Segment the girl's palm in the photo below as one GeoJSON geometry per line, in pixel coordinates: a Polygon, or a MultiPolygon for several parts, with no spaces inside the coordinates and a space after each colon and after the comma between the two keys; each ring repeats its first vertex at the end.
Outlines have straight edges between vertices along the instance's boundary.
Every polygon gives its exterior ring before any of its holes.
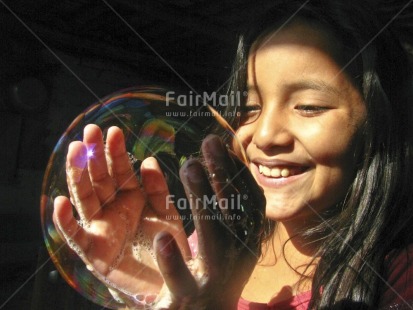
{"type": "Polygon", "coordinates": [[[168,188],[158,164],[154,158],[149,158],[142,162],[140,184],[131,167],[125,146],[123,133],[119,128],[113,127],[108,130],[105,149],[101,130],[96,125],[88,125],[85,129],[83,142],[74,142],[70,145],[67,157],[67,174],[70,199],[60,196],[55,199],[54,221],[61,234],[82,259],[90,270],[102,281],[122,295],[130,296],[136,302],[151,302],[154,296],[158,294],[163,284],[163,280],[151,245],[157,232],[168,231],[176,240],[184,258],[188,260],[191,256],[185,233],[179,215],[174,207],[168,203],[168,188]],[[72,203],[78,213],[77,220],[72,211],[72,203]]]}

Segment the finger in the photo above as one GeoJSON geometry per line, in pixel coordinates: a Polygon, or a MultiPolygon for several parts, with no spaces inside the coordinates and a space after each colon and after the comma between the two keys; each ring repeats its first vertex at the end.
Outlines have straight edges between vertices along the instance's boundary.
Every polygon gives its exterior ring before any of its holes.
{"type": "Polygon", "coordinates": [[[202,147],[202,151],[211,180],[211,183],[217,196],[218,204],[224,217],[223,223],[234,239],[243,242],[250,233],[248,223],[251,223],[245,211],[245,203],[241,201],[241,196],[239,190],[233,186],[234,180],[238,178],[241,171],[236,169],[235,165],[227,150],[222,143],[219,137],[214,135],[209,135],[203,142],[202,147]]]}
{"type": "Polygon", "coordinates": [[[54,203],[53,221],[54,221],[56,227],[66,241],[72,248],[76,245],[84,252],[86,252],[89,246],[88,239],[85,232],[81,226],[77,222],[73,215],[72,208],[71,204],[67,197],[60,196],[55,198],[54,203]]]}
{"type": "Polygon", "coordinates": [[[235,211],[239,207],[239,193],[232,183],[240,172],[240,171],[236,169],[235,165],[227,150],[222,143],[219,137],[214,135],[209,135],[204,140],[202,146],[202,152],[205,159],[206,165],[209,172],[212,186],[217,196],[218,204],[223,214],[228,214],[235,211]],[[234,172],[231,176],[230,172],[234,172]]]}
{"type": "Polygon", "coordinates": [[[240,226],[244,226],[242,230],[247,231],[249,236],[248,239],[251,244],[260,243],[262,235],[265,216],[265,212],[266,200],[263,189],[258,184],[250,171],[241,160],[234,156],[231,152],[229,153],[232,158],[238,172],[240,173],[233,179],[233,183],[240,193],[240,202],[242,207],[238,213],[243,219],[244,223],[240,226]]]}
{"type": "Polygon", "coordinates": [[[210,185],[207,177],[201,164],[196,159],[190,159],[181,167],[180,174],[188,198],[190,203],[192,213],[198,237],[198,254],[211,266],[217,266],[224,255],[225,249],[228,245],[228,230],[225,226],[223,219],[218,207],[214,204],[215,196],[210,185]]]}
{"type": "Polygon", "coordinates": [[[144,190],[153,209],[158,215],[163,216],[168,214],[172,215],[176,215],[178,214],[171,202],[171,197],[169,197],[169,190],[162,171],[157,161],[154,157],[150,157],[145,159],[142,163],[141,168],[141,172],[142,182],[144,190]]]}
{"type": "Polygon", "coordinates": [[[264,216],[265,198],[262,191],[257,184],[249,170],[238,158],[232,157],[223,144],[218,136],[210,135],[203,142],[202,148],[207,167],[211,176],[211,183],[218,197],[219,205],[223,214],[228,215],[226,219],[235,219],[235,221],[230,220],[226,221],[236,235],[241,240],[246,240],[248,235],[256,234],[260,231],[262,222],[264,216]]]}
{"type": "Polygon", "coordinates": [[[101,211],[100,202],[93,189],[90,179],[87,164],[87,150],[85,145],[79,141],[70,143],[67,158],[67,164],[66,166],[71,196],[75,204],[75,207],[79,215],[81,220],[88,222],[95,217],[100,217],[101,211]]]}
{"type": "Polygon", "coordinates": [[[149,220],[146,218],[151,216],[151,211],[153,212],[152,217],[156,219],[148,230],[152,233],[152,239],[159,230],[156,224],[161,220],[160,225],[165,226],[167,223],[167,230],[171,233],[180,246],[181,251],[187,259],[191,257],[186,234],[180,216],[172,202],[173,197],[170,197],[168,187],[165,178],[157,161],[154,157],[149,157],[142,162],[141,170],[142,182],[145,193],[151,206],[151,210],[147,210],[144,215],[146,217],[142,220],[149,220]]]}
{"type": "Polygon", "coordinates": [[[196,296],[197,288],[197,283],[189,270],[185,262],[173,237],[169,233],[163,232],[159,232],[154,239],[154,249],[156,254],[158,265],[167,286],[175,299],[180,300],[184,300],[191,296],[196,296]]]}
{"type": "Polygon", "coordinates": [[[117,185],[120,190],[129,190],[138,188],[139,184],[134,172],[133,172],[126,149],[125,143],[125,139],[122,130],[119,128],[114,126],[109,129],[107,135],[107,143],[108,155],[110,159],[110,164],[112,173],[117,185]]]}
{"type": "Polygon", "coordinates": [[[192,218],[192,214],[189,206],[189,202],[187,199],[183,185],[179,177],[179,170],[180,166],[179,162],[176,157],[170,154],[163,152],[158,152],[155,157],[160,167],[162,172],[164,172],[165,180],[168,187],[170,196],[169,197],[173,204],[175,209],[179,214],[179,216],[182,221],[187,236],[190,236],[193,232],[195,228],[192,218]]]}
{"type": "Polygon", "coordinates": [[[87,148],[88,166],[90,176],[95,193],[103,205],[114,201],[115,197],[115,186],[113,180],[109,174],[106,158],[102,132],[99,127],[93,124],[85,126],[83,141],[87,148]]]}

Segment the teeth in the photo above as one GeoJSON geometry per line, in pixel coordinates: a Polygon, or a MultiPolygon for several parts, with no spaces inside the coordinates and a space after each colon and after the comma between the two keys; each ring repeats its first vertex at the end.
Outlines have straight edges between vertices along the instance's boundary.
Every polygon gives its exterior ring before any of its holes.
{"type": "Polygon", "coordinates": [[[262,174],[267,175],[271,175],[271,169],[267,167],[264,166],[262,169],[262,174]]]}
{"type": "Polygon", "coordinates": [[[291,175],[291,171],[287,168],[271,168],[261,165],[259,165],[259,173],[269,177],[279,178],[282,177],[288,177],[291,175]]]}
{"type": "Polygon", "coordinates": [[[273,168],[275,169],[271,169],[271,176],[274,177],[280,177],[281,175],[281,170],[278,168],[273,168]]]}
{"type": "Polygon", "coordinates": [[[288,177],[290,175],[290,171],[288,169],[284,168],[281,170],[281,176],[284,177],[288,177]]]}

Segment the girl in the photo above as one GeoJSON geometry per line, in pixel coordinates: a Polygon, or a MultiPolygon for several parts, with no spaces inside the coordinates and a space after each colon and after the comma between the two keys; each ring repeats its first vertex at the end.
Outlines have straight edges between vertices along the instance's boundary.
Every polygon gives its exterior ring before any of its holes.
{"type": "Polygon", "coordinates": [[[412,192],[413,160],[412,156],[413,96],[412,73],[405,51],[392,30],[390,21],[402,15],[409,3],[396,6],[387,19],[370,0],[350,4],[343,1],[280,1],[267,15],[247,24],[248,32],[240,39],[230,93],[249,92],[231,122],[238,136],[231,142],[235,152],[241,158],[240,142],[245,151],[250,173],[227,150],[217,136],[208,136],[202,147],[208,176],[200,162],[192,158],[181,167],[181,178],[192,205],[197,233],[199,254],[192,258],[180,222],[165,224],[148,220],[176,211],[165,207],[166,185],[155,159],[147,159],[142,166],[142,183],[152,208],[144,207],[144,198],[130,168],[120,129],[112,128],[106,141],[111,159],[109,169],[103,154],[102,135],[98,127],[92,125],[85,128],[84,141],[72,143],[68,155],[68,175],[73,200],[79,213],[87,224],[82,229],[70,213],[70,201],[62,196],[55,200],[54,221],[66,239],[75,242],[82,258],[108,286],[120,293],[128,304],[150,303],[140,292],[160,289],[163,280],[165,284],[155,303],[156,308],[185,309],[344,309],[413,309],[413,231],[412,192]],[[127,242],[139,226],[154,243],[158,266],[152,266],[156,280],[148,284],[135,273],[145,268],[143,261],[134,259],[127,242]],[[196,197],[216,195],[223,199],[245,192],[249,198],[236,210],[217,209],[222,215],[241,214],[243,221],[211,221],[202,218],[212,206],[196,207],[196,197]],[[85,152],[89,144],[97,145],[97,159],[84,163],[85,152]],[[261,220],[264,193],[266,221],[261,220]],[[125,253],[120,262],[113,263],[120,252],[125,253]],[[110,207],[100,207],[109,198],[110,207]]]}

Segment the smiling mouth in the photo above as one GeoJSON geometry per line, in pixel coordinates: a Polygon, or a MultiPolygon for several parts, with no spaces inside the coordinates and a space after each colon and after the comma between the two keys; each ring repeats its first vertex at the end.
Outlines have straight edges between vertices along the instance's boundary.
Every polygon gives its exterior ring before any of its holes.
{"type": "Polygon", "coordinates": [[[278,178],[286,178],[303,173],[308,169],[304,167],[290,166],[288,166],[270,167],[259,164],[258,167],[259,173],[267,177],[278,178]]]}

